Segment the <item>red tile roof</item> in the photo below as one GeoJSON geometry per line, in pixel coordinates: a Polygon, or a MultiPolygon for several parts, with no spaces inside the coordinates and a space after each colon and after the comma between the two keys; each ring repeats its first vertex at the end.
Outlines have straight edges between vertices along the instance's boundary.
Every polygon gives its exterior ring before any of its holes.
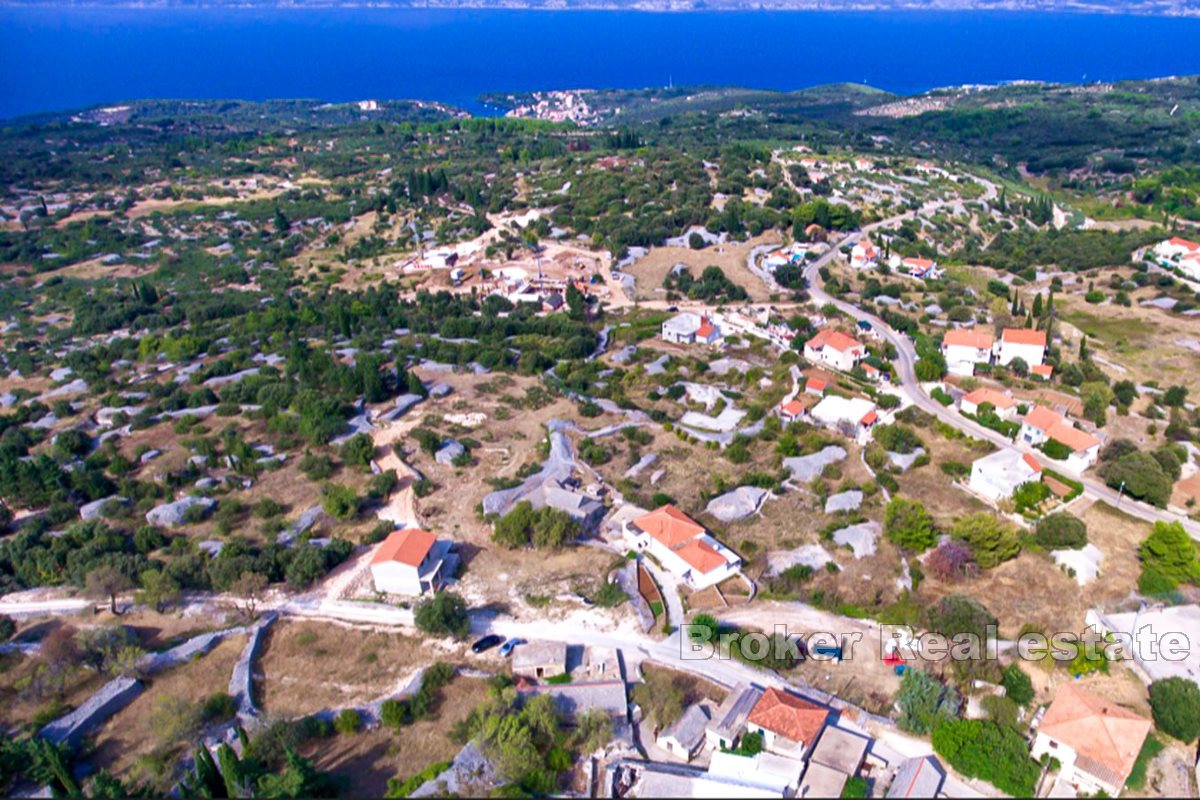
{"type": "Polygon", "coordinates": [[[707,338],[715,332],[715,328],[707,317],[702,317],[701,322],[697,330],[697,336],[703,338],[707,338]]]}
{"type": "Polygon", "coordinates": [[[371,560],[371,564],[379,564],[387,562],[396,562],[415,567],[419,566],[435,543],[436,537],[430,532],[417,529],[404,529],[392,533],[380,544],[371,560]]]}
{"type": "Polygon", "coordinates": [[[1173,237],[1167,242],[1174,246],[1181,247],[1189,251],[1200,250],[1200,243],[1195,242],[1178,237],[1173,237]]]}
{"type": "Polygon", "coordinates": [[[703,527],[672,505],[667,505],[632,521],[633,525],[667,547],[672,549],[705,532],[703,527]]]}
{"type": "Polygon", "coordinates": [[[772,688],[767,688],[750,713],[747,721],[765,730],[771,731],[791,741],[811,745],[823,728],[829,713],[827,709],[811,703],[795,695],[772,688]]]}
{"type": "Polygon", "coordinates": [[[861,342],[846,334],[835,329],[827,328],[822,330],[806,343],[806,347],[819,351],[827,346],[839,352],[843,352],[856,348],[864,348],[861,342]]]}
{"type": "Polygon", "coordinates": [[[708,543],[699,538],[695,538],[678,547],[674,551],[680,558],[699,573],[705,574],[723,566],[727,563],[727,559],[708,543]]]}
{"type": "Polygon", "coordinates": [[[878,418],[876,411],[872,410],[867,413],[859,422],[864,426],[869,426],[875,423],[878,418]]]}
{"type": "Polygon", "coordinates": [[[1121,787],[1131,771],[1143,744],[1152,726],[1151,721],[1115,704],[1068,683],[1059,688],[1039,727],[1039,733],[1068,746],[1081,757],[1075,766],[1086,769],[1095,764],[1112,774],[1095,776],[1121,787]]]}
{"type": "Polygon", "coordinates": [[[1046,336],[1045,331],[1040,331],[1029,329],[1021,329],[1007,328],[1003,330],[1001,338],[1003,342],[1012,344],[1027,345],[1033,345],[1045,347],[1046,343],[1046,336]]]}
{"type": "Polygon", "coordinates": [[[1046,432],[1048,437],[1070,448],[1073,453],[1085,451],[1100,444],[1099,439],[1083,430],[1073,427],[1070,423],[1063,421],[1052,426],[1046,432]]]}
{"type": "Polygon", "coordinates": [[[980,349],[991,349],[995,338],[992,333],[972,328],[973,329],[954,329],[947,332],[943,339],[943,347],[958,346],[980,349]]]}
{"type": "Polygon", "coordinates": [[[793,400],[781,406],[781,411],[787,415],[793,417],[799,416],[805,410],[805,405],[797,400],[793,400]]]}
{"type": "Polygon", "coordinates": [[[1048,432],[1053,426],[1063,422],[1064,417],[1056,412],[1043,406],[1035,406],[1025,417],[1023,421],[1027,424],[1042,431],[1044,433],[1048,432]]]}
{"type": "Polygon", "coordinates": [[[994,389],[987,387],[982,387],[963,396],[963,401],[978,405],[985,403],[989,403],[997,409],[1003,410],[1011,408],[1015,406],[1016,402],[1012,397],[994,389]]]}
{"type": "Polygon", "coordinates": [[[1043,470],[1040,464],[1031,454],[1023,454],[1023,459],[1026,464],[1035,471],[1040,473],[1043,470]]]}
{"type": "Polygon", "coordinates": [[[1048,364],[1042,364],[1040,365],[1035,365],[1030,368],[1031,373],[1039,377],[1048,378],[1053,375],[1053,366],[1048,364]]]}

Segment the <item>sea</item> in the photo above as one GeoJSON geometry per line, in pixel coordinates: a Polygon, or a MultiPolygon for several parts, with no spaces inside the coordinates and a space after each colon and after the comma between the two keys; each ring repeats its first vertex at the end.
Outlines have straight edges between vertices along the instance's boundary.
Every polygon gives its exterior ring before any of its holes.
{"type": "Polygon", "coordinates": [[[22,8],[0,7],[0,119],[150,98],[237,99],[310,98],[333,102],[399,98],[441,101],[486,114],[480,94],[573,88],[636,88],[672,85],[719,85],[788,90],[841,81],[858,82],[903,94],[945,86],[1031,79],[1064,82],[1086,82],[1200,73],[1200,19],[1026,12],[682,12],[463,10],[353,8],[22,8]]]}

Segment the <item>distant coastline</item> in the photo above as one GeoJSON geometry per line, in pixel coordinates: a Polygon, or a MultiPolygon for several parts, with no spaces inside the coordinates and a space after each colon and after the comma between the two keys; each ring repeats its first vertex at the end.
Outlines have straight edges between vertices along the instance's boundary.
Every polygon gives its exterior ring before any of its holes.
{"type": "Polygon", "coordinates": [[[853,83],[907,96],[946,86],[983,85],[1025,80],[1083,84],[1200,73],[1200,48],[1160,46],[1162,41],[1193,42],[1200,36],[1200,17],[997,11],[862,12],[748,11],[645,13],[641,10],[540,12],[520,9],[279,7],[167,6],[133,9],[116,6],[13,6],[0,6],[0,120],[59,110],[119,105],[137,98],[265,100],[283,98],[317,98],[334,103],[386,98],[420,98],[478,114],[495,114],[480,99],[584,87],[636,90],[640,87],[727,86],[781,92],[817,85],[853,83]]]}
{"type": "Polygon", "coordinates": [[[1079,0],[931,0],[927,3],[908,0],[756,0],[555,0],[264,0],[103,0],[0,0],[0,8],[179,9],[329,10],[336,9],[503,10],[566,12],[575,11],[600,11],[657,13],[738,12],[862,12],[893,13],[992,12],[1124,15],[1199,18],[1200,0],[1130,0],[1126,2],[1083,2],[1079,0]]]}

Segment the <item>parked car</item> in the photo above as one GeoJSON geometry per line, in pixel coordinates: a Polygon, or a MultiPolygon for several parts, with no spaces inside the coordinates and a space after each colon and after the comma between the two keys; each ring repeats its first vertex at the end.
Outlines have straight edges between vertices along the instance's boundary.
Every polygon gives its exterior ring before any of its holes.
{"type": "Polygon", "coordinates": [[[503,637],[493,634],[489,634],[476,641],[472,646],[473,653],[477,654],[482,653],[500,644],[504,641],[503,637]]]}
{"type": "Polygon", "coordinates": [[[499,655],[503,657],[508,657],[517,646],[526,643],[526,640],[519,638],[510,638],[502,645],[499,651],[499,655]]]}

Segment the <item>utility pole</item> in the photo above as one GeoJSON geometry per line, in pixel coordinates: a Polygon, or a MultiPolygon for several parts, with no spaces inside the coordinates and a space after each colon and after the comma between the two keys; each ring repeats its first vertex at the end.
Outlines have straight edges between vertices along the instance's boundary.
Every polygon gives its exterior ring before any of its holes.
{"type": "Polygon", "coordinates": [[[1118,509],[1123,498],[1123,491],[1125,487],[1125,482],[1124,480],[1120,483],[1119,490],[1118,500],[1115,507],[1118,509]]]}

